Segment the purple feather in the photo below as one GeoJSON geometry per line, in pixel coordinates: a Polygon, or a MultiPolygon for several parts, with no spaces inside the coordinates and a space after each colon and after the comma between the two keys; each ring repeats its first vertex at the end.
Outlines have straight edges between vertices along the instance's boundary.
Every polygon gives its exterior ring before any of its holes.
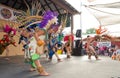
{"type": "Polygon", "coordinates": [[[54,19],[52,18],[57,17],[58,14],[54,12],[50,11],[49,11],[45,12],[45,14],[43,16],[43,20],[41,22],[40,28],[44,28],[47,24],[49,20],[54,19]]]}

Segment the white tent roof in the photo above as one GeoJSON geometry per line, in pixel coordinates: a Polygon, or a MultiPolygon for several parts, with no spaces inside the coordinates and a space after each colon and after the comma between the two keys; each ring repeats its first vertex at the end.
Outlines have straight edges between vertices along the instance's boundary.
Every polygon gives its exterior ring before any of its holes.
{"type": "Polygon", "coordinates": [[[88,29],[92,27],[96,27],[95,28],[99,26],[100,25],[101,25],[108,29],[108,33],[113,34],[118,36],[118,35],[120,36],[119,32],[120,26],[120,0],[76,0],[76,5],[72,3],[74,3],[73,1],[75,0],[65,0],[68,1],[73,7],[77,8],[77,10],[81,11],[81,15],[82,19],[81,17],[82,22],[81,23],[83,32],[86,29],[88,29]],[[78,2],[79,6],[77,4],[78,2]],[[81,4],[81,9],[80,7],[81,4]]]}
{"type": "Polygon", "coordinates": [[[102,26],[112,25],[116,24],[120,24],[120,2],[114,2],[116,3],[103,4],[99,4],[86,6],[87,9],[95,16],[102,26]]]}
{"type": "Polygon", "coordinates": [[[120,30],[119,32],[120,26],[120,0],[94,0],[93,2],[89,2],[89,4],[87,3],[88,4],[83,4],[90,13],[94,16],[95,16],[95,17],[99,22],[101,26],[103,26],[108,29],[107,33],[115,36],[120,36],[120,30]]]}

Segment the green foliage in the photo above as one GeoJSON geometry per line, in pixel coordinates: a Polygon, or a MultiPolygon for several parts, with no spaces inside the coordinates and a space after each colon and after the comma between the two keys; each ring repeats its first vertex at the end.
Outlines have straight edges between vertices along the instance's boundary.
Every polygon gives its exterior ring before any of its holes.
{"type": "Polygon", "coordinates": [[[95,34],[95,29],[93,28],[88,29],[86,30],[86,34],[95,34]]]}

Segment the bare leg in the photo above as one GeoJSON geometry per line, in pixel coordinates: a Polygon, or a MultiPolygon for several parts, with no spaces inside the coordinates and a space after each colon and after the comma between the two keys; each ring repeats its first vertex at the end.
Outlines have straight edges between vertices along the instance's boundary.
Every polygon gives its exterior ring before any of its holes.
{"type": "Polygon", "coordinates": [[[92,54],[89,50],[88,55],[88,59],[91,59],[92,54]]]}
{"type": "Polygon", "coordinates": [[[55,53],[56,58],[57,57],[58,62],[61,62],[61,60],[58,55],[56,51],[55,53]]]}
{"type": "Polygon", "coordinates": [[[36,71],[36,68],[34,68],[31,66],[30,71],[33,72],[31,71],[36,71]]]}
{"type": "Polygon", "coordinates": [[[89,48],[89,46],[86,50],[88,57],[88,59],[91,59],[92,54],[89,48]]]}
{"type": "Polygon", "coordinates": [[[55,55],[57,58],[58,62],[61,62],[61,60],[58,55],[57,52],[55,52],[55,49],[54,47],[53,50],[55,53],[55,55]]]}
{"type": "Polygon", "coordinates": [[[9,56],[9,47],[7,45],[6,50],[6,58],[4,59],[9,60],[10,60],[8,56],[9,56]]]}
{"type": "Polygon", "coordinates": [[[31,60],[31,66],[30,71],[33,72],[31,71],[36,71],[36,66],[35,62],[31,60]]]}
{"type": "Polygon", "coordinates": [[[92,46],[89,46],[90,51],[93,52],[96,59],[96,60],[100,60],[98,58],[98,56],[96,52],[92,46]]]}
{"type": "MultiPolygon", "coordinates": [[[[40,75],[44,76],[48,76],[49,75],[45,70],[44,68],[40,63],[39,59],[33,61],[35,64],[40,75]]],[[[37,46],[36,51],[36,53],[39,54],[41,53],[38,48],[37,46]]]]}
{"type": "Polygon", "coordinates": [[[71,55],[70,51],[67,51],[67,58],[70,58],[71,56],[71,55]]]}
{"type": "Polygon", "coordinates": [[[119,57],[118,58],[120,62],[120,55],[118,55],[119,57]]]}
{"type": "Polygon", "coordinates": [[[50,74],[48,73],[47,73],[40,63],[40,61],[38,60],[36,60],[34,61],[37,67],[37,69],[40,75],[44,76],[48,76],[50,74]]]}

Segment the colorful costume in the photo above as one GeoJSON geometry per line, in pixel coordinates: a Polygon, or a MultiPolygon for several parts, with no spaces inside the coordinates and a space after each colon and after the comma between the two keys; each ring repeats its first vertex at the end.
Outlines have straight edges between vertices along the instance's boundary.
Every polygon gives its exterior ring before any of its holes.
{"type": "Polygon", "coordinates": [[[15,46],[16,46],[15,43],[16,42],[12,39],[10,39],[10,38],[7,34],[5,35],[4,35],[2,39],[0,41],[0,54],[2,54],[8,45],[9,46],[11,44],[15,46]]]}
{"type": "Polygon", "coordinates": [[[3,28],[3,32],[8,33],[2,36],[4,37],[0,40],[0,54],[2,54],[8,45],[9,46],[11,44],[15,46],[16,46],[15,43],[14,39],[13,38],[14,35],[16,35],[16,29],[13,28],[8,25],[5,25],[3,28]]]}
{"type": "Polygon", "coordinates": [[[25,62],[29,63],[29,65],[30,63],[32,67],[35,68],[36,68],[36,66],[34,62],[34,60],[38,59],[40,56],[36,54],[35,55],[37,45],[36,41],[34,37],[29,38],[29,39],[26,37],[21,35],[19,42],[19,45],[22,41],[23,40],[26,44],[23,45],[24,51],[25,51],[24,54],[25,62]]]}
{"type": "Polygon", "coordinates": [[[31,61],[32,67],[36,68],[36,66],[34,62],[34,61],[39,59],[40,57],[40,55],[36,53],[37,44],[35,38],[33,37],[32,36],[29,40],[30,44],[29,42],[28,47],[29,57],[28,57],[31,61]]]}
{"type": "MultiPolygon", "coordinates": [[[[57,45],[57,38],[55,37],[51,39],[50,40],[48,45],[49,55],[49,59],[53,59],[52,58],[54,54],[57,50],[56,43],[57,45]]],[[[52,34],[51,36],[53,36],[52,34]]]]}

